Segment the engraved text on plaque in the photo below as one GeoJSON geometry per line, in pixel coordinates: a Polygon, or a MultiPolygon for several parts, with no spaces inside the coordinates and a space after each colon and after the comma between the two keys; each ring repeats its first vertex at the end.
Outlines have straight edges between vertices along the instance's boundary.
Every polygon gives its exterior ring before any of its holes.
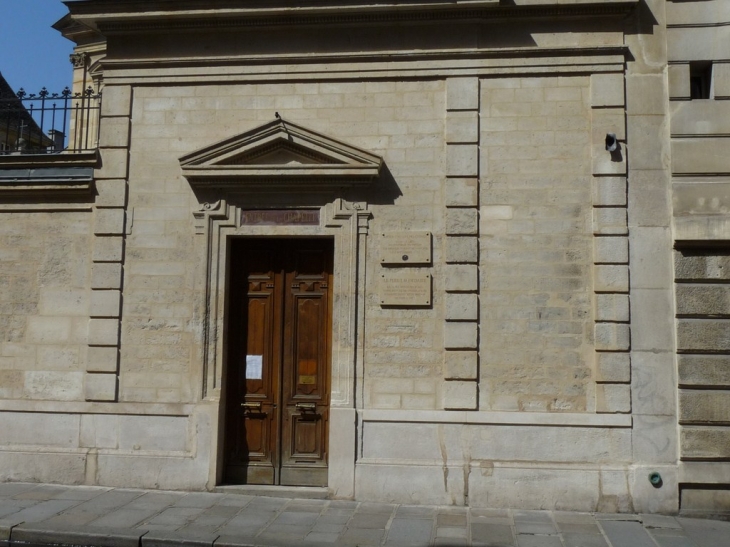
{"type": "Polygon", "coordinates": [[[406,272],[400,271],[392,273],[388,272],[381,274],[380,287],[380,301],[382,306],[403,306],[408,307],[427,306],[431,305],[431,275],[424,273],[406,272]]]}

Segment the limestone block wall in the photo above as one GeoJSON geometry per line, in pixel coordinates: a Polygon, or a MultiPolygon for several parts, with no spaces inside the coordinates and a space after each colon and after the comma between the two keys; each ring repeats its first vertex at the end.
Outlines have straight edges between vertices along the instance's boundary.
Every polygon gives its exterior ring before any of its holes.
{"type": "Polygon", "coordinates": [[[562,411],[594,410],[593,350],[594,346],[592,302],[593,268],[590,78],[574,77],[514,78],[481,79],[480,282],[481,299],[480,386],[480,408],[487,410],[562,411]]]}
{"type": "Polygon", "coordinates": [[[725,463],[729,455],[724,414],[730,403],[725,375],[727,346],[725,337],[727,308],[725,295],[727,278],[728,210],[730,191],[730,160],[726,151],[730,145],[728,119],[730,115],[728,47],[728,24],[730,20],[730,6],[727,2],[710,0],[702,2],[667,2],[668,71],[671,126],[673,213],[673,234],[676,245],[674,274],[677,326],[677,360],[679,395],[681,511],[705,511],[727,512],[730,508],[730,497],[726,485],[730,480],[730,467],[725,463]]]}
{"type": "MultiPolygon", "coordinates": [[[[730,276],[730,258],[726,249],[699,248],[683,248],[675,252],[675,269],[677,312],[677,336],[679,393],[680,455],[684,462],[706,462],[705,466],[712,466],[712,462],[721,462],[730,457],[730,429],[727,425],[730,421],[729,408],[730,392],[728,331],[730,327],[730,303],[728,299],[730,276]]],[[[726,512],[730,506],[730,491],[709,486],[719,480],[720,467],[713,472],[705,472],[702,483],[683,488],[681,501],[683,510],[726,512]]]]}
{"type": "MultiPolygon", "coordinates": [[[[444,80],[407,82],[384,81],[366,82],[184,86],[135,88],[132,112],[129,197],[129,226],[126,241],[125,278],[120,375],[120,399],[126,401],[188,402],[200,397],[201,307],[206,284],[201,237],[196,239],[192,213],[199,208],[198,200],[179,171],[179,156],[273,119],[275,111],[283,117],[383,156],[388,172],[382,187],[374,188],[372,233],[418,230],[434,231],[434,307],[421,310],[382,309],[377,293],[380,269],[378,237],[369,241],[365,313],[369,332],[364,344],[367,362],[363,397],[369,407],[433,409],[441,405],[442,361],[441,327],[436,319],[441,314],[441,235],[442,231],[441,182],[444,169],[443,142],[444,80]]],[[[267,204],[265,197],[249,203],[267,204]]]]}
{"type": "MultiPolygon", "coordinates": [[[[78,401],[84,398],[84,370],[87,359],[86,345],[90,303],[88,246],[91,240],[91,217],[88,212],[0,212],[0,255],[2,259],[0,272],[0,399],[78,401]]],[[[0,427],[0,439],[8,431],[0,427]]]]}

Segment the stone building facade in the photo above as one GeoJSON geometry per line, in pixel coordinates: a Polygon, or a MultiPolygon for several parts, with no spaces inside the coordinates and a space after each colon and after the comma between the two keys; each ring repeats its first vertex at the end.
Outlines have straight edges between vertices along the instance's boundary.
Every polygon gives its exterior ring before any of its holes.
{"type": "Polygon", "coordinates": [[[75,80],[102,89],[98,142],[90,152],[0,158],[0,479],[201,490],[236,484],[260,484],[334,498],[499,507],[658,512],[721,512],[730,509],[730,291],[730,155],[727,147],[730,121],[730,5],[723,0],[493,0],[372,3],[349,1],[84,0],[67,3],[70,13],[55,26],[76,44],[75,80]],[[51,182],[43,174],[60,170],[68,176],[51,182]]]}

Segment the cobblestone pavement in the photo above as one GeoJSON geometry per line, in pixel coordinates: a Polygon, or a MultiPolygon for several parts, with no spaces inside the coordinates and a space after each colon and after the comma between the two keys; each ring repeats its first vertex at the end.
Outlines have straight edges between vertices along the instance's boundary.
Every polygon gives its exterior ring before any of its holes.
{"type": "Polygon", "coordinates": [[[223,493],[174,492],[24,483],[2,483],[0,487],[0,547],[23,545],[30,547],[59,544],[105,547],[134,547],[213,546],[219,547],[323,545],[357,547],[484,546],[545,547],[730,547],[730,522],[652,515],[602,514],[400,505],[376,503],[283,498],[223,493]]]}

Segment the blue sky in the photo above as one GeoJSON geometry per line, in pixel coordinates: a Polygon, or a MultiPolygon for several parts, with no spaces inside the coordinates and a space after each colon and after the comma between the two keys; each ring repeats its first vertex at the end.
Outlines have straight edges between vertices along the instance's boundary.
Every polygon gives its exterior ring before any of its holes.
{"type": "Polygon", "coordinates": [[[38,93],[44,85],[51,92],[59,92],[66,86],[71,86],[72,66],[68,59],[74,45],[50,26],[67,13],[67,9],[61,0],[0,0],[1,5],[0,19],[0,72],[16,92],[21,86],[29,93],[38,93]]]}

